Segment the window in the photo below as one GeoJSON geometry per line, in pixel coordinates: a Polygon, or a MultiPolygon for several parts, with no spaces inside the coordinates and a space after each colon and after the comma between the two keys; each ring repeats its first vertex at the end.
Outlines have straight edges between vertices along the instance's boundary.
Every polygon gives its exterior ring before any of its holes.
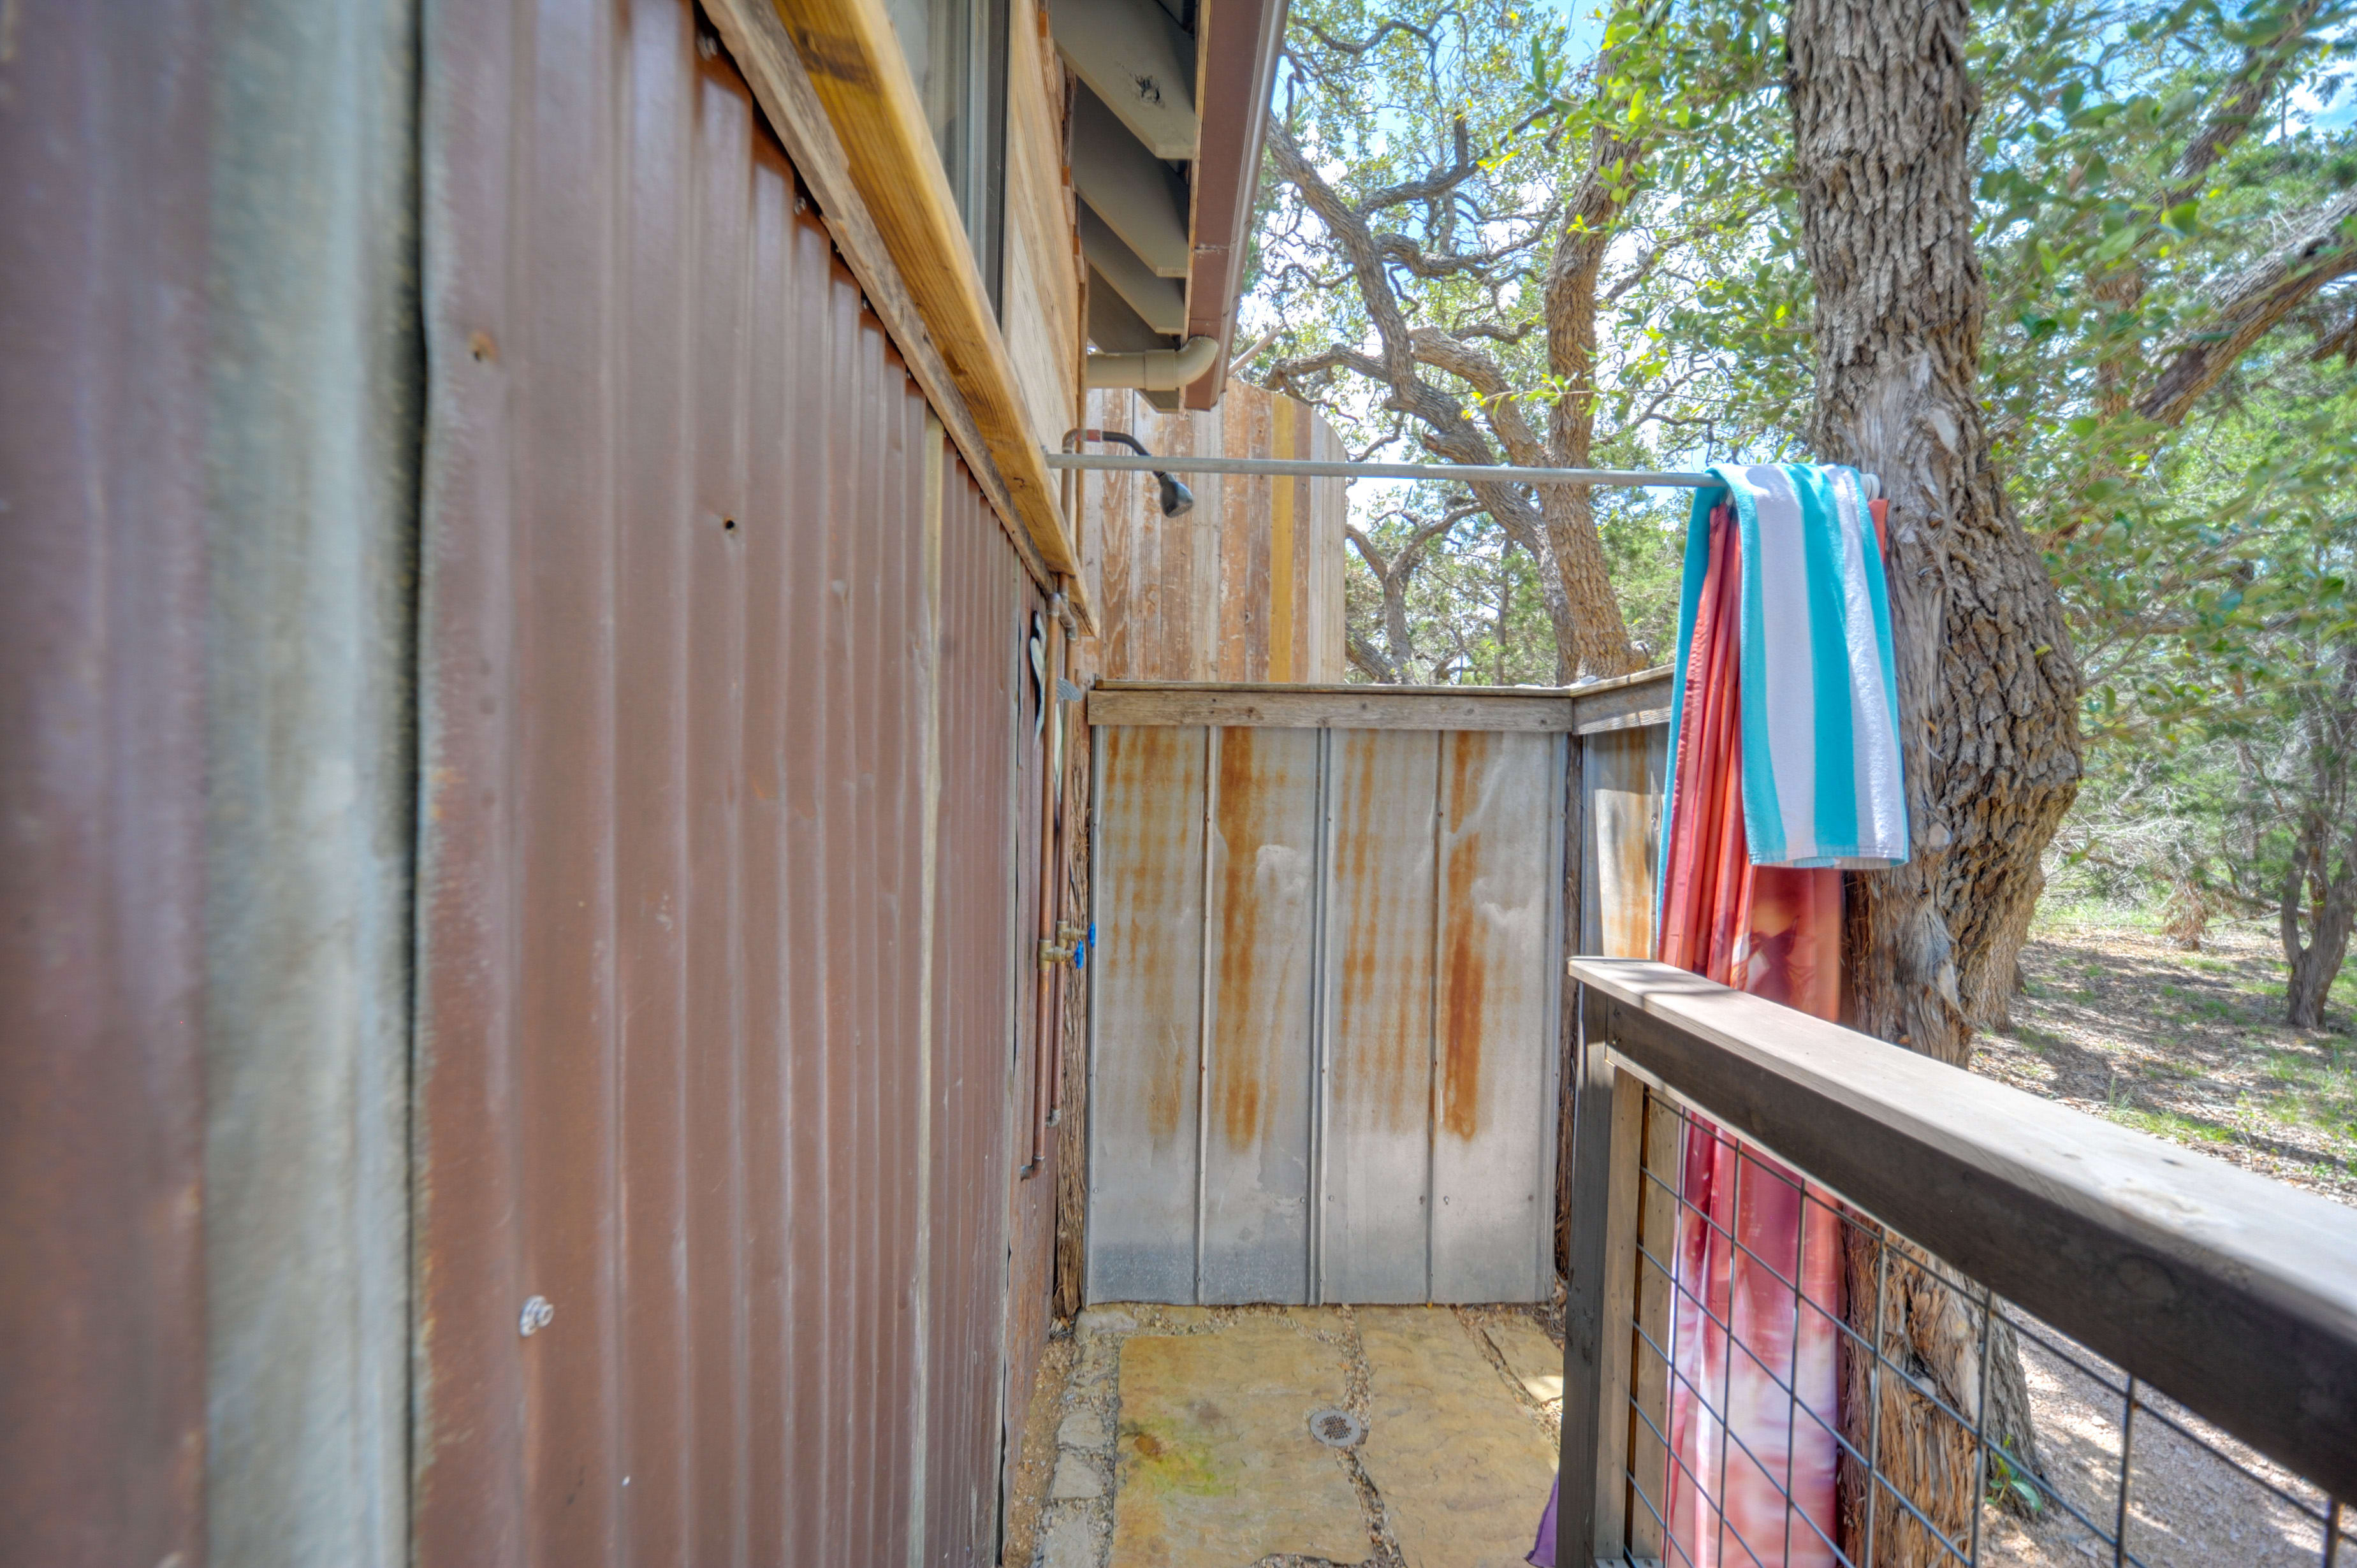
{"type": "Polygon", "coordinates": [[[888,0],[888,9],[924,104],[932,134],[994,310],[999,308],[1002,285],[1007,12],[1006,0],[888,0]]]}

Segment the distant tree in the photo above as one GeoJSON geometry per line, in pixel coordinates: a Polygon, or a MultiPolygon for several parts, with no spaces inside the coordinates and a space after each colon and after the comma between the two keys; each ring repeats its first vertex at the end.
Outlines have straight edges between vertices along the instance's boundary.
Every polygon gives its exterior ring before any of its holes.
{"type": "Polygon", "coordinates": [[[2278,929],[2288,968],[2287,1022],[2296,1028],[2317,1029],[2322,1026],[2324,1001],[2345,960],[2357,914],[2357,644],[2343,640],[2319,653],[2317,678],[2304,683],[2295,698],[2294,766],[2287,779],[2267,781],[2293,797],[2283,808],[2291,841],[2278,900],[2278,929]]]}

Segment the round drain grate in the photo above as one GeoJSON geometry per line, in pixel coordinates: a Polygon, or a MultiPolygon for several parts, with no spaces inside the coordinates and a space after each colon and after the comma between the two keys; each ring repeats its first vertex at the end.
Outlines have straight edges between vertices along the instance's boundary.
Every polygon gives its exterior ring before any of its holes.
{"type": "Polygon", "coordinates": [[[1309,1431],[1316,1439],[1328,1446],[1345,1449],[1356,1446],[1367,1435],[1364,1423],[1348,1412],[1329,1408],[1313,1412],[1308,1419],[1309,1431]]]}

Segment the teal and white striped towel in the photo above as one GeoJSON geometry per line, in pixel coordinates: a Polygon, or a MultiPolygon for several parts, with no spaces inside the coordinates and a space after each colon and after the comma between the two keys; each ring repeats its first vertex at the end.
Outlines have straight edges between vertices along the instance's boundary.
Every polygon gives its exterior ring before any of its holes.
{"type": "Polygon", "coordinates": [[[1888,591],[1865,486],[1852,467],[1801,465],[1714,465],[1727,489],[1698,491],[1691,518],[1683,589],[1673,736],[1682,717],[1686,657],[1707,560],[1710,511],[1731,495],[1738,521],[1742,570],[1739,657],[1745,824],[1751,862],[1758,865],[1882,869],[1909,858],[1909,835],[1898,741],[1898,706],[1888,591]]]}

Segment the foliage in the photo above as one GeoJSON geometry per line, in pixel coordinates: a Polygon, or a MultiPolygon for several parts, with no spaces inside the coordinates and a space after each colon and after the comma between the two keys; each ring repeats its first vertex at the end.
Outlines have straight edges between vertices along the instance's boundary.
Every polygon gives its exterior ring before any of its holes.
{"type": "MultiPolygon", "coordinates": [[[[1770,201],[1746,170],[1774,147],[1779,45],[1759,7],[1620,6],[1599,21],[1607,54],[1572,70],[1576,29],[1560,11],[1502,0],[1458,0],[1401,16],[1353,0],[1306,0],[1295,8],[1245,325],[1273,332],[1259,361],[1269,384],[1319,404],[1359,453],[1549,466],[1652,466],[1660,451],[1715,438],[1721,416],[1687,395],[1717,347],[1675,332],[1664,310],[1703,274],[1739,251],[1746,219],[1770,201]],[[1603,354],[1591,364],[1583,345],[1592,318],[1603,354]],[[1293,147],[1308,168],[1287,168],[1293,147]]],[[[1476,489],[1490,532],[1456,530],[1421,557],[1429,571],[1456,552],[1531,553],[1543,600],[1560,569],[1556,551],[1592,538],[1627,613],[1662,594],[1638,585],[1675,568],[1684,508],[1641,497],[1476,489]]],[[[1377,567],[1354,561],[1359,602],[1372,617],[1384,605],[1377,567]]],[[[1450,621],[1431,627],[1434,647],[1457,647],[1474,628],[1450,621]]],[[[1667,644],[1659,626],[1633,635],[1641,662],[1667,644]]],[[[1565,615],[1590,615],[1591,606],[1551,604],[1558,640],[1565,615]]],[[[1391,501],[1366,499],[1361,525],[1391,501]]]]}
{"type": "MultiPolygon", "coordinates": [[[[1986,0],[1970,47],[1981,90],[1978,249],[1990,296],[1983,355],[1984,406],[2019,522],[2045,549],[2086,675],[2090,778],[2050,869],[2061,880],[2156,903],[2187,941],[2215,914],[2276,908],[2294,855],[2320,693],[2357,631],[2347,585],[2357,542],[2357,142],[2350,124],[2357,8],[2344,0],[1986,0]]],[[[1388,278],[1410,321],[1482,338],[1513,398],[1532,406],[1587,396],[1598,465],[1660,467],[1800,457],[1811,399],[1813,285],[1801,255],[1781,72],[1781,8],[1730,0],[1654,0],[1578,19],[1512,0],[1439,0],[1409,14],[1361,0],[1302,0],[1295,8],[1281,112],[1329,182],[1356,200],[1413,185],[1478,148],[1478,170],[1439,200],[1406,204],[1388,278]],[[1606,176],[1618,200],[1597,294],[1593,380],[1584,392],[1550,370],[1543,288],[1602,134],[1641,150],[1606,176]],[[1416,262],[1440,253],[1480,258],[1435,271],[1416,262]]],[[[1421,550],[1404,599],[1415,679],[1548,678],[1532,565],[1513,536],[1474,510],[1421,550]]],[[[1329,233],[1272,178],[1250,310],[1278,331],[1266,364],[1295,363],[1374,332],[1329,233]]],[[[1684,498],[1598,491],[1595,524],[1641,659],[1664,657],[1674,607],[1684,498]]],[[[1415,424],[1383,384],[1329,366],[1288,386],[1320,402],[1356,449],[1415,456],[1415,424]]],[[[1352,624],[1372,637],[1383,601],[1375,575],[1353,559],[1352,624]]],[[[1450,505],[1432,495],[1410,501],[1429,523],[1450,505]]]]}

